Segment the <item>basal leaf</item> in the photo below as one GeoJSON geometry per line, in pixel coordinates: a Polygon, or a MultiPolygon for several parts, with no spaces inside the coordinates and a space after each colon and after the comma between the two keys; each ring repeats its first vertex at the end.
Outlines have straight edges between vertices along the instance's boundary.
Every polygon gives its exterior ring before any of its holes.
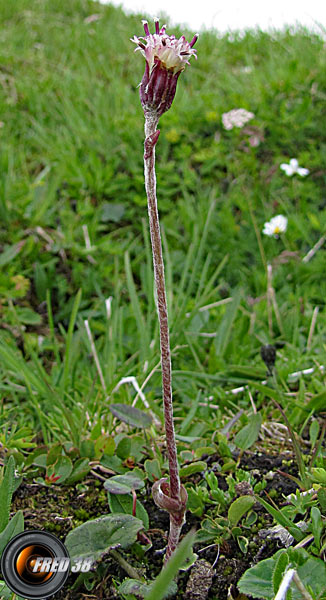
{"type": "Polygon", "coordinates": [[[187,489],[188,497],[187,505],[187,509],[194,514],[200,516],[203,514],[205,506],[203,502],[198,493],[191,487],[187,489]]]}
{"type": "MultiPolygon", "coordinates": [[[[306,589],[311,589],[315,598],[325,598],[324,593],[326,589],[326,566],[323,559],[311,557],[302,565],[298,567],[297,572],[306,589]]],[[[297,590],[293,589],[293,600],[302,600],[302,597],[297,590]]]]}
{"type": "Polygon", "coordinates": [[[131,454],[131,441],[130,437],[126,436],[121,439],[116,448],[116,452],[117,456],[123,460],[127,459],[131,454]]]}
{"type": "Polygon", "coordinates": [[[152,422],[152,417],[143,411],[129,405],[123,404],[110,404],[109,407],[114,416],[118,418],[122,421],[132,426],[136,427],[145,428],[151,426],[152,422]]]}
{"type": "Polygon", "coordinates": [[[184,478],[196,473],[202,472],[206,470],[207,466],[206,462],[202,461],[197,461],[187,465],[183,466],[180,470],[180,477],[184,478]]]}
{"type": "Polygon", "coordinates": [[[58,457],[56,462],[52,465],[47,468],[47,476],[50,477],[52,475],[59,478],[53,483],[61,484],[65,482],[69,477],[72,473],[73,467],[71,460],[66,456],[62,455],[58,457]]]}
{"type": "Polygon", "coordinates": [[[133,473],[125,473],[127,474],[114,476],[108,479],[104,482],[104,486],[110,493],[115,494],[128,494],[131,490],[135,490],[140,489],[144,486],[144,481],[140,477],[133,473]]]}
{"type": "Polygon", "coordinates": [[[314,536],[314,543],[317,548],[321,547],[320,546],[320,541],[323,529],[323,523],[320,511],[317,506],[313,506],[311,509],[311,530],[314,536]]]}
{"type": "Polygon", "coordinates": [[[0,556],[6,546],[13,537],[24,531],[24,520],[23,513],[20,509],[13,517],[9,522],[5,528],[0,535],[0,556]]]}
{"type": "MultiPolygon", "coordinates": [[[[326,567],[322,559],[310,557],[307,552],[297,552],[290,548],[287,550],[280,550],[271,558],[262,561],[247,570],[238,582],[237,586],[241,593],[247,594],[255,598],[262,598],[266,600],[272,600],[275,595],[276,589],[282,579],[287,562],[291,568],[295,568],[302,582],[306,589],[311,589],[313,596],[319,599],[326,588],[326,567]],[[288,558],[282,558],[283,554],[288,558]]],[[[291,594],[292,600],[302,600],[302,595],[293,583],[291,585],[291,594]]]]}
{"type": "Polygon", "coordinates": [[[311,473],[313,477],[313,480],[317,482],[323,484],[321,485],[326,485],[326,469],[325,469],[321,467],[316,467],[311,469],[311,473]]]}
{"type": "Polygon", "coordinates": [[[232,527],[236,526],[246,512],[251,509],[255,502],[255,498],[250,495],[243,495],[238,498],[234,501],[233,501],[228,510],[228,518],[232,527]]]}
{"type": "Polygon", "coordinates": [[[65,544],[71,558],[78,557],[82,559],[89,558],[95,561],[111,549],[118,547],[127,548],[136,541],[138,532],[143,528],[143,522],[139,519],[128,514],[113,514],[103,516],[97,519],[91,520],[84,523],[70,532],[66,537],[65,544]]]}
{"type": "Polygon", "coordinates": [[[4,469],[4,475],[2,481],[0,485],[0,533],[4,530],[8,524],[10,512],[10,507],[15,485],[15,461],[13,456],[10,456],[8,461],[4,469]]]}
{"type": "Polygon", "coordinates": [[[121,474],[127,471],[127,469],[123,466],[123,462],[122,461],[119,457],[115,455],[111,456],[107,455],[104,454],[100,461],[100,464],[116,473],[121,473],[121,474]]]}
{"type": "Polygon", "coordinates": [[[153,482],[160,479],[162,476],[160,464],[158,460],[159,459],[153,458],[155,459],[149,459],[145,460],[144,465],[148,478],[150,482],[153,482]]]}
{"type": "Polygon", "coordinates": [[[70,485],[79,481],[85,477],[88,473],[90,471],[91,467],[87,458],[79,458],[74,464],[73,469],[71,473],[67,479],[65,479],[65,483],[66,485],[70,485]]]}
{"type": "Polygon", "coordinates": [[[289,557],[286,552],[282,552],[278,557],[275,563],[275,567],[274,568],[272,581],[274,594],[276,595],[278,591],[284,575],[285,571],[289,564],[289,557]]]}
{"type": "Polygon", "coordinates": [[[249,448],[254,444],[258,437],[262,421],[262,417],[260,413],[255,414],[251,415],[248,424],[243,427],[237,434],[234,439],[234,442],[240,449],[245,450],[249,448]]]}
{"type": "MultiPolygon", "coordinates": [[[[118,495],[108,493],[108,500],[111,512],[115,514],[116,513],[124,513],[132,515],[133,511],[133,499],[130,494],[118,495]]],[[[135,516],[142,521],[145,529],[147,530],[149,527],[149,518],[148,514],[146,510],[138,499],[136,501],[136,512],[135,516]]]]}
{"type": "Polygon", "coordinates": [[[237,539],[237,542],[240,549],[243,554],[247,554],[248,549],[249,545],[249,540],[247,537],[238,535],[236,539],[237,539]]]}
{"type": "Polygon", "coordinates": [[[241,593],[250,595],[255,598],[262,598],[265,600],[272,600],[274,596],[272,581],[275,564],[275,558],[270,558],[261,561],[256,565],[247,570],[240,579],[237,586],[241,593]]]}

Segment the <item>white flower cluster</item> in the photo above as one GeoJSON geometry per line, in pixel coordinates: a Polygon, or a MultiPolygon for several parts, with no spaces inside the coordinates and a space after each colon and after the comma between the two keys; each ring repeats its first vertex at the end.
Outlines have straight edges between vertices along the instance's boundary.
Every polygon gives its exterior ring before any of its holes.
{"type": "Polygon", "coordinates": [[[252,112],[246,111],[248,110],[241,108],[236,109],[232,109],[231,111],[222,114],[222,121],[223,125],[226,130],[230,130],[234,127],[242,128],[243,126],[255,116],[252,112]]]}
{"type": "MultiPolygon", "coordinates": [[[[222,114],[222,122],[224,129],[232,131],[233,127],[242,128],[249,121],[255,117],[254,113],[250,112],[243,108],[238,108],[222,114]]],[[[288,219],[283,215],[277,215],[269,220],[271,221],[265,223],[262,231],[265,235],[276,238],[279,238],[280,234],[285,233],[287,229],[288,219]]],[[[289,177],[296,174],[302,177],[309,175],[309,169],[299,166],[299,161],[295,158],[291,158],[288,163],[282,163],[279,168],[289,177]]],[[[249,126],[245,131],[252,134],[249,140],[249,144],[254,147],[259,145],[261,139],[256,133],[255,128],[249,126]]]]}
{"type": "Polygon", "coordinates": [[[287,223],[288,221],[286,217],[282,215],[278,215],[274,217],[269,221],[264,224],[263,232],[264,234],[269,236],[273,236],[278,239],[280,233],[284,233],[286,231],[287,227],[287,223]]]}
{"type": "Polygon", "coordinates": [[[298,175],[303,177],[308,175],[310,171],[306,168],[300,167],[297,159],[295,158],[291,158],[289,164],[285,163],[280,164],[280,169],[284,171],[287,176],[291,176],[297,173],[298,175]]]}
{"type": "MultiPolygon", "coordinates": [[[[272,236],[278,238],[280,234],[285,232],[287,228],[288,221],[286,217],[282,215],[277,215],[268,222],[264,224],[263,232],[265,235],[272,236]]],[[[303,177],[308,175],[310,171],[306,168],[300,167],[297,158],[293,158],[287,163],[282,163],[279,168],[284,171],[287,176],[292,176],[297,173],[299,176],[303,177]]]]}

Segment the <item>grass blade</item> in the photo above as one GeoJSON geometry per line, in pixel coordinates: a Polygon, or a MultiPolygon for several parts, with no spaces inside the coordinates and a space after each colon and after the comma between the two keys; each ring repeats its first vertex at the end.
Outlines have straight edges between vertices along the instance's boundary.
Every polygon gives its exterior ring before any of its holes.
{"type": "Polygon", "coordinates": [[[78,311],[81,299],[82,294],[82,290],[79,289],[75,298],[71,315],[69,323],[67,336],[66,339],[66,349],[64,363],[63,382],[62,386],[64,391],[66,391],[68,382],[70,365],[71,361],[71,353],[70,353],[73,334],[74,329],[78,311]]]}
{"type": "Polygon", "coordinates": [[[168,587],[175,577],[187,558],[194,542],[195,536],[195,531],[190,531],[184,538],[177,549],[161,572],[155,580],[150,592],[146,597],[146,600],[160,600],[163,598],[168,587]]]}
{"type": "Polygon", "coordinates": [[[136,289],[133,278],[131,269],[129,253],[125,251],[125,269],[127,281],[128,290],[134,314],[136,321],[137,327],[139,334],[139,340],[141,352],[141,357],[144,362],[148,353],[149,345],[149,339],[148,334],[143,315],[141,309],[137,294],[136,289]]]}
{"type": "Polygon", "coordinates": [[[217,356],[223,357],[230,339],[232,328],[239,306],[242,293],[240,289],[234,293],[233,300],[230,304],[227,305],[226,311],[217,331],[217,336],[215,339],[215,348],[217,356]]]}
{"type": "Polygon", "coordinates": [[[4,475],[0,487],[0,532],[2,532],[6,527],[8,525],[10,513],[10,509],[12,497],[14,490],[15,468],[15,461],[13,456],[10,456],[4,471],[4,475]]]}

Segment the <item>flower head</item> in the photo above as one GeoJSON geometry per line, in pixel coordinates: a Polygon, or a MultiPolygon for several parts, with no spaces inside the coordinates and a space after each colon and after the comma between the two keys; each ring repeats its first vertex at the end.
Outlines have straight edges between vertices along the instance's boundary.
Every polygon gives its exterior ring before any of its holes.
{"type": "Polygon", "coordinates": [[[298,160],[295,158],[291,158],[289,164],[283,162],[280,166],[281,170],[283,170],[287,176],[291,176],[295,174],[296,173],[301,176],[305,176],[309,174],[309,170],[305,168],[299,167],[298,160]]]}
{"type": "Polygon", "coordinates": [[[241,108],[233,109],[227,113],[223,113],[222,117],[222,121],[223,125],[226,130],[230,130],[234,127],[242,128],[243,126],[255,116],[252,112],[246,111],[248,110],[241,108]]]}
{"type": "Polygon", "coordinates": [[[158,19],[155,19],[155,34],[150,33],[147,21],[143,21],[145,36],[139,37],[135,36],[130,40],[137,45],[136,51],[139,50],[145,58],[146,62],[144,75],[140,85],[140,96],[142,105],[145,112],[155,112],[158,117],[169,109],[175,96],[177,81],[180,74],[189,62],[189,58],[196,55],[196,51],[193,47],[198,37],[197,33],[189,43],[182,35],[178,40],[174,35],[168,36],[165,31],[166,27],[160,28],[158,19]]]}
{"type": "Polygon", "coordinates": [[[269,236],[273,236],[278,239],[280,233],[284,233],[286,231],[287,227],[287,223],[288,221],[286,217],[282,215],[278,215],[274,217],[269,221],[264,224],[263,232],[264,234],[269,236]]]}

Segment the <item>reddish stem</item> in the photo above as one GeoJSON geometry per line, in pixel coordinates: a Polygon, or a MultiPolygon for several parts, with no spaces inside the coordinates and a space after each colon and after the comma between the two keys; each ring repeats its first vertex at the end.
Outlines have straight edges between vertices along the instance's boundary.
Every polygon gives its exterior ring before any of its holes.
{"type": "Polygon", "coordinates": [[[137,497],[136,493],[134,489],[132,489],[133,502],[132,507],[132,515],[135,516],[136,516],[136,507],[137,497]]]}
{"type": "Polygon", "coordinates": [[[168,496],[176,502],[179,508],[176,512],[175,508],[170,511],[170,531],[166,559],[167,560],[177,545],[184,518],[185,507],[180,495],[180,484],[173,418],[172,389],[171,363],[168,318],[163,258],[156,193],[155,156],[155,146],[159,136],[159,130],[157,130],[158,118],[154,111],[145,113],[145,127],[144,162],[145,186],[147,195],[150,230],[153,257],[154,275],[157,297],[157,308],[159,320],[163,399],[165,428],[170,480],[168,488],[168,496]],[[180,507],[182,515],[180,517],[180,507]]]}

